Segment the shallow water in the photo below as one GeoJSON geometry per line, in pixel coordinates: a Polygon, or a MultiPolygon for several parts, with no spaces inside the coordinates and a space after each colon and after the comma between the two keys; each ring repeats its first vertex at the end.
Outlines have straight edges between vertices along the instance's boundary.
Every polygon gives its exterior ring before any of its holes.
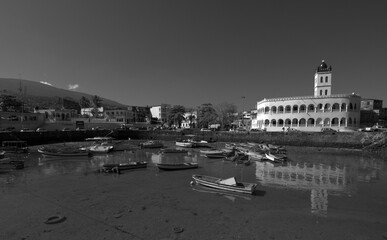
{"type": "MultiPolygon", "coordinates": [[[[250,166],[240,165],[220,159],[209,159],[199,153],[199,149],[189,149],[188,153],[160,153],[158,149],[147,149],[98,155],[90,157],[68,158],[45,158],[35,152],[25,157],[26,168],[5,173],[0,173],[0,193],[2,198],[15,193],[17,189],[27,189],[30,184],[47,181],[59,176],[70,177],[90,176],[105,163],[112,163],[136,161],[147,161],[149,166],[145,169],[131,170],[122,173],[126,175],[136,172],[138,177],[152,178],[148,181],[158,181],[158,186],[164,184],[171,184],[175,181],[187,181],[181,186],[193,189],[187,198],[194,198],[196,194],[201,194],[201,198],[210,199],[214,196],[219,196],[232,204],[242,204],[243,209],[248,209],[250,205],[255,208],[258,200],[262,209],[269,209],[274,212],[280,209],[287,209],[289,217],[295,217],[297,211],[304,212],[306,208],[310,215],[326,221],[330,220],[359,218],[363,220],[373,218],[378,239],[387,238],[387,233],[379,230],[387,225],[387,168],[384,159],[355,152],[335,150],[324,150],[292,147],[288,149],[289,161],[284,164],[273,164],[266,162],[253,162],[250,166]],[[235,177],[240,181],[258,183],[258,189],[254,195],[243,195],[223,192],[199,186],[190,186],[188,179],[192,180],[190,176],[196,173],[223,178],[235,177]],[[158,170],[155,164],[161,162],[199,162],[199,169],[195,169],[171,172],[158,170]]],[[[366,234],[361,239],[373,239],[366,234]]],[[[169,191],[173,194],[173,189],[165,188],[169,191]]],[[[173,143],[169,141],[168,146],[172,147],[173,143]]],[[[338,235],[345,238],[344,232],[338,235]]],[[[111,177],[120,178],[116,174],[111,177]]]]}

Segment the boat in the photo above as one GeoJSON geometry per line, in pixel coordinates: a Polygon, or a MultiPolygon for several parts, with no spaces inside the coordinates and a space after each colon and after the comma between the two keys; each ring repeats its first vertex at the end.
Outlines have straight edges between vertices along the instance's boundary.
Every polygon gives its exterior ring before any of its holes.
{"type": "Polygon", "coordinates": [[[59,149],[51,149],[44,147],[40,147],[42,148],[38,148],[38,152],[45,156],[60,157],[73,157],[86,156],[90,156],[91,154],[92,153],[86,150],[74,149],[67,149],[63,150],[59,149]]]}
{"type": "Polygon", "coordinates": [[[253,194],[254,191],[257,185],[258,184],[242,182],[238,182],[235,177],[224,179],[213,177],[212,176],[198,175],[194,174],[192,177],[196,183],[205,186],[213,188],[225,190],[235,192],[249,194],[253,194]]]}
{"type": "Polygon", "coordinates": [[[0,149],[2,151],[4,151],[8,153],[27,153],[28,151],[28,146],[26,141],[2,141],[2,145],[0,149]]]}
{"type": "Polygon", "coordinates": [[[87,149],[92,153],[106,153],[111,152],[114,148],[114,146],[109,144],[105,144],[104,143],[100,144],[97,144],[93,145],[88,148],[87,149]]]}
{"type": "Polygon", "coordinates": [[[275,155],[271,153],[265,153],[266,159],[267,159],[273,162],[282,162],[286,159],[285,158],[275,155]]]}
{"type": "Polygon", "coordinates": [[[224,160],[228,161],[232,161],[232,162],[236,161],[239,155],[238,152],[234,151],[235,152],[229,153],[224,157],[224,160]]]}
{"type": "Polygon", "coordinates": [[[198,168],[198,163],[191,162],[189,163],[158,163],[156,164],[159,169],[164,170],[178,170],[189,169],[198,168]]]}
{"type": "Polygon", "coordinates": [[[252,151],[248,151],[250,152],[244,153],[250,157],[250,159],[255,160],[260,160],[264,159],[265,155],[259,152],[252,151]]]}
{"type": "Polygon", "coordinates": [[[92,138],[86,138],[86,141],[94,141],[95,143],[89,147],[88,147],[84,150],[87,150],[93,153],[106,153],[110,152],[114,149],[114,145],[113,142],[114,138],[110,137],[94,137],[92,138]]]}
{"type": "Polygon", "coordinates": [[[146,168],[148,163],[144,161],[140,162],[136,162],[122,163],[117,163],[103,164],[101,171],[104,172],[114,172],[118,173],[121,171],[125,170],[129,170],[141,168],[146,168]]]}
{"type": "Polygon", "coordinates": [[[200,150],[200,154],[201,153],[205,155],[212,155],[210,154],[218,155],[223,154],[225,153],[221,150],[200,150]]]}
{"type": "Polygon", "coordinates": [[[208,158],[224,158],[225,156],[225,154],[223,153],[219,153],[221,154],[206,154],[204,155],[208,158]]]}
{"type": "Polygon", "coordinates": [[[163,153],[186,153],[189,152],[185,149],[180,149],[168,148],[164,148],[166,149],[161,149],[160,152],[163,153]]]}
{"type": "Polygon", "coordinates": [[[115,139],[111,137],[94,137],[92,138],[87,138],[84,140],[88,141],[103,142],[111,142],[115,139]]]}
{"type": "Polygon", "coordinates": [[[161,148],[165,146],[161,143],[162,142],[150,140],[148,141],[147,141],[143,143],[140,144],[140,147],[143,148],[161,148]]]}
{"type": "Polygon", "coordinates": [[[179,140],[177,141],[176,142],[176,146],[182,147],[189,148],[193,147],[194,143],[190,141],[184,140],[179,140]]]}

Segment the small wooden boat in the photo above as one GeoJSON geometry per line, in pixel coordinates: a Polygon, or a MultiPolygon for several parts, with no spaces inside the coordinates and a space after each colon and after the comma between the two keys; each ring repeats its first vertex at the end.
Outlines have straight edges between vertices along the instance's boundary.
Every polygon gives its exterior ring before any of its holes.
{"type": "Polygon", "coordinates": [[[206,154],[204,155],[208,158],[224,158],[225,156],[225,154],[223,153],[219,153],[221,154],[206,154]]]}
{"type": "Polygon", "coordinates": [[[111,152],[114,148],[114,146],[113,145],[103,144],[98,144],[91,146],[87,149],[92,153],[106,153],[111,152]]]}
{"type": "Polygon", "coordinates": [[[104,164],[102,167],[101,171],[106,172],[115,172],[119,173],[121,171],[125,170],[129,170],[141,168],[146,168],[148,163],[144,161],[140,162],[136,162],[122,163],[116,163],[104,164]]]}
{"type": "Polygon", "coordinates": [[[262,160],[265,156],[265,155],[259,152],[251,151],[248,152],[244,154],[248,155],[252,160],[262,160]]]}
{"type": "Polygon", "coordinates": [[[189,169],[198,168],[198,163],[191,162],[189,163],[160,163],[156,164],[159,169],[164,170],[178,170],[189,169]]]}
{"type": "Polygon", "coordinates": [[[285,159],[282,157],[269,153],[265,153],[266,159],[267,159],[273,162],[283,162],[285,159]]]}
{"type": "Polygon", "coordinates": [[[160,142],[151,140],[150,140],[148,141],[147,141],[143,143],[140,144],[140,147],[145,148],[161,148],[165,146],[160,142]]]}
{"type": "Polygon", "coordinates": [[[88,151],[84,150],[78,150],[76,149],[63,151],[59,150],[55,150],[55,151],[47,149],[43,147],[38,149],[38,152],[45,156],[62,157],[76,157],[85,156],[89,156],[92,154],[88,151]]]}
{"type": "Polygon", "coordinates": [[[0,148],[1,151],[4,151],[8,153],[27,153],[29,149],[26,141],[2,141],[2,144],[0,148]]]}
{"type": "Polygon", "coordinates": [[[225,179],[218,178],[210,176],[198,175],[193,175],[192,177],[196,183],[205,186],[213,188],[225,190],[235,192],[249,194],[253,194],[254,191],[257,185],[253,183],[239,182],[233,177],[225,179]]]}
{"type": "Polygon", "coordinates": [[[184,149],[177,149],[171,148],[167,148],[165,149],[161,149],[160,152],[163,153],[187,153],[188,151],[184,149]]]}
{"type": "Polygon", "coordinates": [[[205,155],[209,155],[212,154],[216,155],[223,154],[225,153],[221,150],[200,150],[200,154],[201,153],[205,155]]]}
{"type": "Polygon", "coordinates": [[[232,152],[228,154],[224,157],[224,160],[228,161],[232,161],[232,162],[236,161],[239,155],[238,152],[234,151],[235,152],[232,152]]]}
{"type": "Polygon", "coordinates": [[[176,146],[188,148],[194,147],[193,146],[194,143],[189,141],[183,140],[179,141],[176,141],[176,146]]]}

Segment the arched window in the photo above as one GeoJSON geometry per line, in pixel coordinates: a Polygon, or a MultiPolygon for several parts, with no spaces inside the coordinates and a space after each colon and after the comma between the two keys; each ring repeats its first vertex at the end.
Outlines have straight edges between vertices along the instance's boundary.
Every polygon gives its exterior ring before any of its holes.
{"type": "Polygon", "coordinates": [[[320,97],[322,94],[322,90],[320,90],[320,97]]]}
{"type": "Polygon", "coordinates": [[[275,114],[277,111],[277,107],[276,106],[272,106],[271,111],[272,114],[275,114]]]}
{"type": "Polygon", "coordinates": [[[312,118],[309,118],[307,122],[307,126],[309,127],[313,127],[315,122],[316,121],[312,118]]]}
{"type": "Polygon", "coordinates": [[[323,103],[322,105],[321,103],[317,105],[317,111],[320,112],[321,112],[323,108],[323,103]]]}
{"type": "Polygon", "coordinates": [[[309,104],[308,107],[308,112],[314,112],[314,105],[313,104],[309,104]]]}
{"type": "Polygon", "coordinates": [[[278,122],[277,126],[281,127],[284,126],[284,122],[283,119],[279,119],[278,122]]]}
{"type": "Polygon", "coordinates": [[[348,120],[348,126],[352,126],[352,118],[349,117],[348,120]]]}
{"type": "Polygon", "coordinates": [[[357,110],[357,106],[355,102],[354,107],[355,112],[357,110]]]}
{"type": "Polygon", "coordinates": [[[293,105],[292,109],[292,113],[298,113],[298,105],[293,105]]]}
{"type": "Polygon", "coordinates": [[[298,119],[294,118],[293,120],[292,118],[292,126],[298,126],[298,119]]]}
{"type": "Polygon", "coordinates": [[[328,95],[328,90],[325,90],[325,95],[328,95]]]}
{"type": "Polygon", "coordinates": [[[346,103],[342,103],[341,105],[341,109],[342,113],[344,111],[346,111],[346,103]]]}
{"type": "Polygon", "coordinates": [[[316,126],[322,126],[323,124],[323,122],[321,118],[317,118],[316,122],[316,126]]]}
{"type": "Polygon", "coordinates": [[[289,127],[291,124],[291,120],[290,119],[286,119],[285,122],[285,126],[289,127]]]}
{"type": "Polygon", "coordinates": [[[330,109],[331,105],[328,103],[326,103],[324,107],[324,111],[326,112],[331,110],[330,109]]]}
{"type": "Polygon", "coordinates": [[[353,110],[353,106],[351,102],[349,105],[349,110],[352,111],[353,110]]]}
{"type": "Polygon", "coordinates": [[[328,80],[328,76],[325,77],[325,81],[327,84],[328,80]]]}
{"type": "Polygon", "coordinates": [[[277,120],[273,119],[271,121],[271,126],[275,127],[276,125],[276,121],[277,120]]]}
{"type": "Polygon", "coordinates": [[[331,126],[338,126],[339,122],[338,118],[333,118],[331,122],[331,126]]]}
{"type": "Polygon", "coordinates": [[[285,113],[290,113],[291,111],[291,106],[289,105],[288,104],[285,108],[285,113]]]}
{"type": "Polygon", "coordinates": [[[279,106],[278,109],[278,113],[280,114],[284,112],[284,107],[283,106],[279,106]]]}
{"type": "Polygon", "coordinates": [[[303,118],[302,117],[299,121],[299,126],[301,127],[305,127],[306,125],[306,120],[303,118]]]}
{"type": "Polygon", "coordinates": [[[334,103],[332,106],[332,111],[339,111],[340,105],[338,103],[334,103]]]}
{"type": "Polygon", "coordinates": [[[265,107],[264,112],[266,114],[268,114],[270,110],[270,108],[269,107],[265,107]]]}
{"type": "Polygon", "coordinates": [[[324,126],[329,126],[330,124],[330,119],[329,118],[325,118],[324,121],[324,126]]]}
{"type": "Polygon", "coordinates": [[[323,83],[323,77],[321,75],[320,79],[320,83],[323,83]]]}
{"type": "Polygon", "coordinates": [[[301,113],[306,112],[306,105],[302,104],[300,107],[299,113],[300,112],[301,113]]]}
{"type": "Polygon", "coordinates": [[[345,126],[345,118],[341,118],[340,121],[339,125],[340,123],[340,126],[345,126]]]}
{"type": "Polygon", "coordinates": [[[264,123],[266,125],[264,126],[269,126],[270,121],[267,119],[266,119],[264,123]]]}

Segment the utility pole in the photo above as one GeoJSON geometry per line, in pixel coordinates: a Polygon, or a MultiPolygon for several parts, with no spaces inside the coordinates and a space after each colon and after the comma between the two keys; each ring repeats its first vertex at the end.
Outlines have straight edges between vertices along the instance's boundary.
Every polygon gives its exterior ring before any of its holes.
{"type": "Polygon", "coordinates": [[[24,117],[24,102],[23,91],[22,87],[20,73],[19,76],[19,92],[22,104],[21,109],[21,129],[23,129],[24,125],[23,127],[24,117]]]}
{"type": "Polygon", "coordinates": [[[245,108],[244,104],[245,100],[246,97],[244,96],[240,97],[242,98],[242,122],[243,128],[245,124],[244,123],[244,109],[245,111],[244,107],[245,108]]]}

